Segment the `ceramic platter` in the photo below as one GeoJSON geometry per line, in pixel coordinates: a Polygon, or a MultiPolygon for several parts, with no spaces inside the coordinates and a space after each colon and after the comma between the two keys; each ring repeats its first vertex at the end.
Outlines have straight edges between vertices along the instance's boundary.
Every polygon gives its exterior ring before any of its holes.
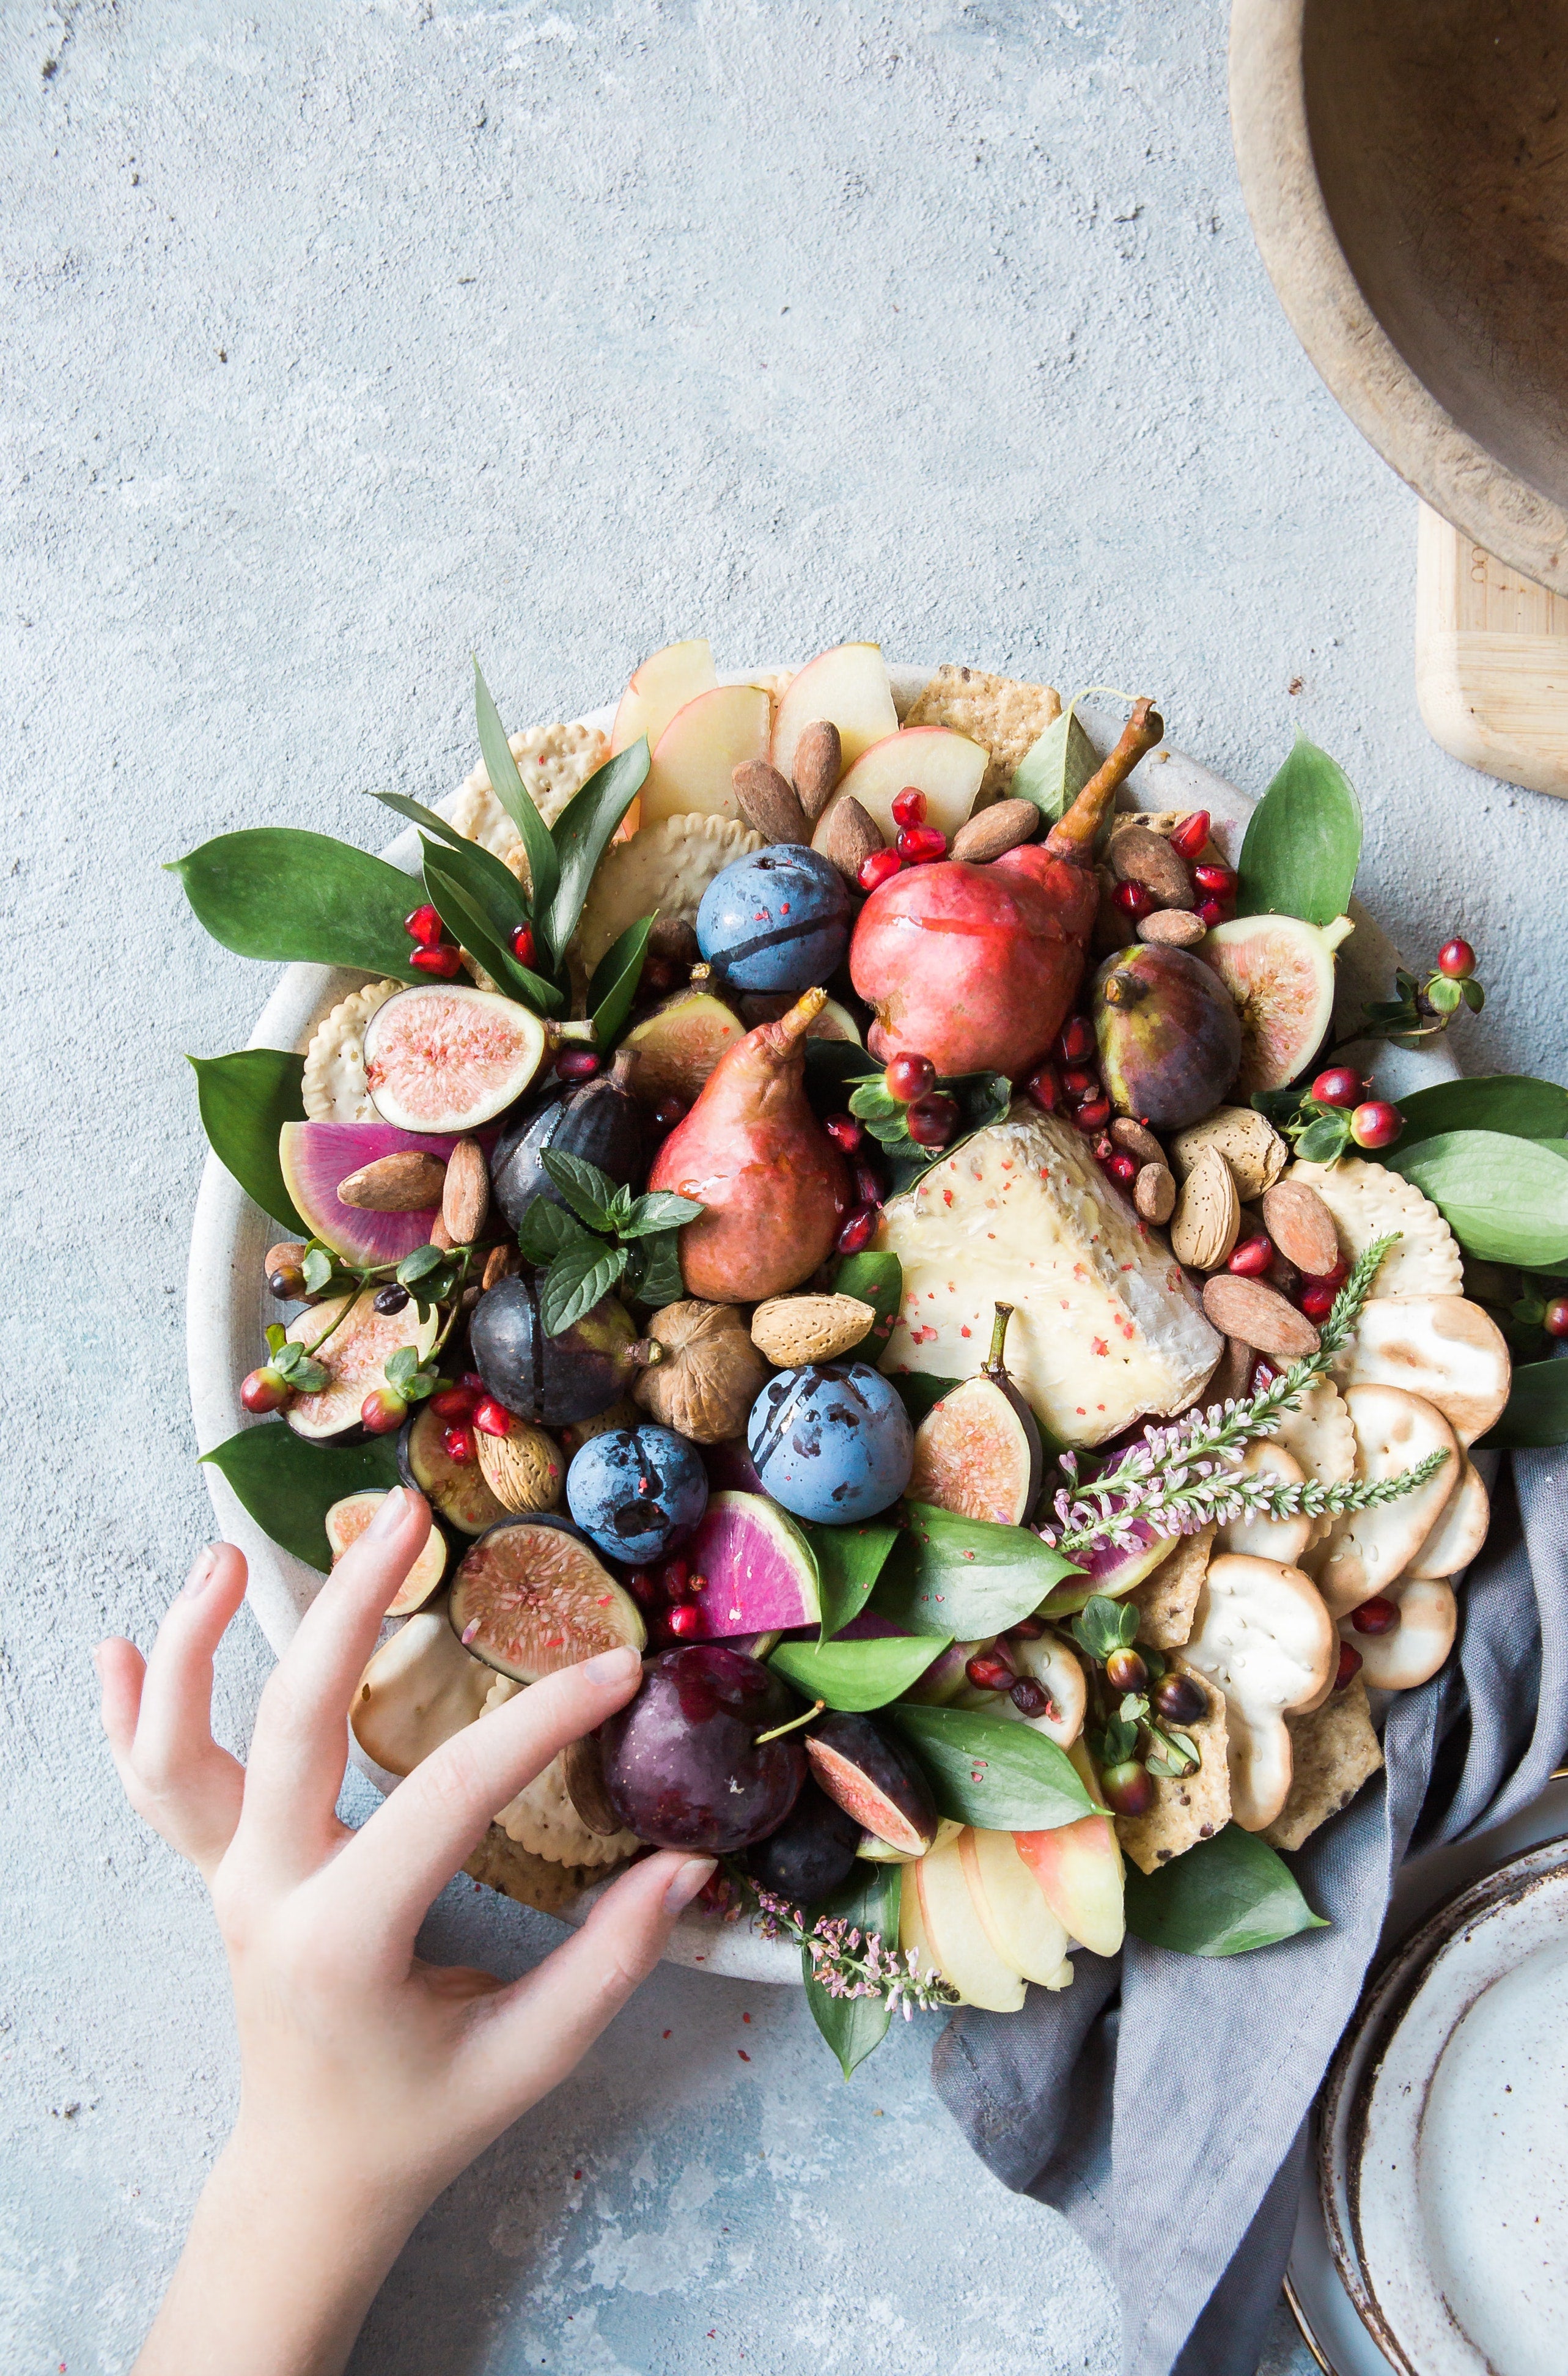
{"type": "MultiPolygon", "coordinates": [[[[265,1291],[261,1263],[274,1229],[209,1153],[196,1200],[187,1284],[187,1361],[196,1442],[204,1454],[247,1424],[237,1393],[276,1307],[265,1291]]],[[[251,1605],[272,1648],[280,1655],[323,1578],[267,1538],[215,1468],[204,1470],[220,1532],[245,1551],[251,1605]]],[[[1121,797],[1122,806],[1152,811],[1175,807],[1210,810],[1215,839],[1233,863],[1253,804],[1251,797],[1188,756],[1162,746],[1135,767],[1121,797]]],[[[800,1954],[786,1942],[766,1942],[743,1923],[722,1925],[688,1914],[678,1927],[667,1958],[730,1977],[799,1985],[800,1954]]],[[[249,1045],[303,1051],[319,1021],[366,977],[323,967],[288,967],[257,1020],[249,1045]]],[[[1377,926],[1353,907],[1358,927],[1339,958],[1340,1008],[1355,1015],[1365,998],[1386,995],[1397,954],[1377,926]]],[[[1394,1097],[1452,1075],[1455,1068],[1441,1042],[1436,1055],[1388,1051],[1376,1074],[1381,1094],[1394,1097]]],[[[930,669],[893,664],[890,672],[897,714],[902,719],[929,678],[930,669]]],[[[1081,704],[1080,716],[1099,750],[1109,750],[1120,732],[1122,717],[1081,704]]],[[[386,848],[385,857],[411,870],[417,861],[419,836],[411,826],[386,848]]],[[[596,1888],[564,1911],[566,1920],[582,1920],[600,1892],[596,1888]]],[[[589,714],[588,722],[611,731],[614,703],[589,714]]],[[[393,1780],[355,1753],[358,1761],[384,1788],[393,1780]]],[[[748,683],[752,676],[739,671],[724,681],[748,683]]]]}

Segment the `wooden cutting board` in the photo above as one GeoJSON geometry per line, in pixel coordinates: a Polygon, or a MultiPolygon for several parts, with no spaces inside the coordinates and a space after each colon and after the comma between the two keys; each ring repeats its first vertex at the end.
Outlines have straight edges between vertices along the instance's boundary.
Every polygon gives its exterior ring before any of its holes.
{"type": "Polygon", "coordinates": [[[1423,720],[1439,744],[1467,765],[1494,777],[1540,791],[1568,798],[1568,599],[1533,583],[1423,505],[1420,516],[1417,592],[1416,668],[1418,698],[1423,720]]]}

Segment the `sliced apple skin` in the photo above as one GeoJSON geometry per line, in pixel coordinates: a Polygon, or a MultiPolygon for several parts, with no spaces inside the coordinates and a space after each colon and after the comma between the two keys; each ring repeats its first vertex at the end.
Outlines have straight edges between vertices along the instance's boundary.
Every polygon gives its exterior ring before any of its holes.
{"type": "Polygon", "coordinates": [[[641,825],[648,826],[670,816],[706,814],[739,819],[742,814],[732,785],[732,769],[742,762],[766,758],[772,702],[766,689],[749,685],[727,685],[703,693],[678,711],[661,734],[639,797],[641,825]]]}
{"type": "Polygon", "coordinates": [[[983,1927],[1001,1959],[1027,1980],[1052,1986],[1067,1952],[1068,1935],[1020,1857],[1011,1834],[988,1829],[968,1829],[960,1834],[958,1847],[967,1882],[983,1927]]]}
{"type": "Polygon", "coordinates": [[[618,707],[611,739],[612,754],[618,754],[646,733],[651,753],[678,710],[718,684],[717,674],[707,639],[696,638],[667,647],[650,656],[634,671],[618,707]]]}
{"type": "Polygon", "coordinates": [[[1013,2012],[1022,2008],[1026,1992],[1023,1976],[1002,1960],[983,1926],[967,1881],[959,1840],[931,1851],[912,1868],[924,1927],[938,1968],[967,2002],[995,2012],[1013,2012]]]}
{"type": "Polygon", "coordinates": [[[818,656],[796,675],[780,699],[773,731],[771,760],[787,778],[792,778],[795,749],[805,727],[816,720],[831,720],[839,730],[842,753],[841,770],[848,770],[869,746],[897,731],[897,720],[881,647],[873,642],[838,646],[818,656]]]}
{"type": "Polygon", "coordinates": [[[984,748],[949,728],[932,726],[902,730],[866,749],[841,778],[836,801],[853,796],[891,842],[899,829],[892,814],[892,802],[901,790],[910,788],[922,791],[928,803],[924,822],[951,838],[968,818],[988,763],[984,748]]]}
{"type": "MultiPolygon", "coordinates": [[[[1013,1834],[1015,1847],[1070,1938],[1097,1954],[1112,1955],[1122,1945],[1125,1930],[1123,1857],[1110,1815],[1099,1812],[1056,1829],[1013,1834]]],[[[1091,1797],[1100,1804],[1098,1777],[1082,1739],[1071,1744],[1067,1752],[1091,1797]]]]}
{"type": "Polygon", "coordinates": [[[900,1876],[899,1925],[899,1947],[907,1954],[913,1952],[919,1958],[919,1968],[929,1975],[939,1970],[921,1916],[916,1874],[917,1860],[909,1859],[900,1876]]]}

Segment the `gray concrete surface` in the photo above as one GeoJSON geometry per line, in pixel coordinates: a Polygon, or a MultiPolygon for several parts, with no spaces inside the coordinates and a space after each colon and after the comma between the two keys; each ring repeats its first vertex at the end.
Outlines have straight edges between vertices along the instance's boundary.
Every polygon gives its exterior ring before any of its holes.
{"type": "MultiPolygon", "coordinates": [[[[1565,1028],[1554,976],[1568,814],[1462,771],[1423,736],[1410,683],[1415,505],[1343,422],[1294,343],[1254,256],[1229,154],[1220,0],[974,0],[490,5],[6,0],[0,11],[1,772],[14,1040],[7,1074],[5,1611],[2,2362],[21,2376],[127,2368],[234,2101],[222,1968],[198,1886],[125,1812],[96,1736],[87,1646],[110,1626],[147,1638],[208,1515],[189,1445],[182,1364],[184,1243],[201,1149],[184,1053],[242,1044],[267,981],[200,938],[158,862],[229,826],[285,819],[376,839],[362,787],[442,791],[469,765],[469,651],[519,722],[600,701],[650,646],[704,630],[733,666],[873,634],[900,657],[962,659],[1158,694],[1175,740],[1257,789],[1301,727],[1341,756],[1369,812],[1364,893],[1415,952],[1463,924],[1496,989],[1467,1045],[1476,1064],[1562,1073],[1565,1028]]],[[[648,1989],[578,2078],[437,2206],[398,2267],[354,2363],[359,2376],[448,2370],[593,2371],[1112,2370],[1115,2312],[1104,2281],[1062,2225],[990,2181],[925,2092],[929,2030],[910,2029],[847,2090],[822,2060],[799,2000],[668,1973],[648,1989]]],[[[518,1964],[551,1932],[463,1889],[432,1918],[435,1950],[518,1964]]],[[[267,1656],[244,1620],[220,1662],[221,1723],[243,1744],[267,1656]]],[[[1281,2324],[1267,2365],[1305,2370],[1281,2324]]]]}

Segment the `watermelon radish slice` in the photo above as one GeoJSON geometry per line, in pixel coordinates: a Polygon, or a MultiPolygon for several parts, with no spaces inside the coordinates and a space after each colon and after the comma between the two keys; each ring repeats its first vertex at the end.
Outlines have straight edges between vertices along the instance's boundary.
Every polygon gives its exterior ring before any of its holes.
{"type": "Polygon", "coordinates": [[[372,1101],[384,1120],[406,1131],[465,1132],[493,1119],[513,1104],[533,1080],[546,1053],[546,1026],[530,1010],[513,1000],[459,983],[440,983],[404,990],[385,1002],[368,1020],[363,1036],[365,1073],[372,1101]]]}
{"type": "Polygon", "coordinates": [[[780,1508],[760,1494],[729,1490],[712,1495],[697,1529],[682,1550],[694,1575],[704,1578],[704,1590],[694,1599],[701,1622],[696,1639],[719,1639],[817,1624],[821,1614],[816,1562],[801,1529],[780,1508]]]}
{"type": "MultiPolygon", "coordinates": [[[[438,1527],[433,1525],[422,1550],[384,1615],[389,1618],[407,1616],[422,1607],[439,1586],[445,1574],[448,1552],[446,1539],[438,1527]]],[[[339,1500],[328,1509],[324,1521],[334,1566],[364,1531],[386,1498],[386,1491],[362,1491],[339,1500]]]]}
{"type": "Polygon", "coordinates": [[[350,1262],[365,1268],[397,1262],[428,1241],[440,1206],[409,1212],[374,1212],[341,1204],[337,1194],[339,1183],[362,1167],[393,1154],[424,1152],[447,1159],[457,1142],[456,1135],[416,1135],[385,1123],[338,1123],[308,1121],[285,1123],[279,1132],[279,1162],[286,1185],[301,1217],[314,1235],[350,1262]]]}
{"type": "Polygon", "coordinates": [[[1073,1553],[1074,1563],[1082,1575],[1063,1580],[1051,1592],[1043,1605],[1043,1613],[1053,1617],[1080,1610],[1091,1597],[1120,1598],[1146,1578],[1174,1549],[1177,1538],[1158,1535],[1144,1521],[1134,1521],[1130,1530],[1138,1538],[1135,1547],[1122,1550],[1104,1542],[1087,1552],[1073,1553]]]}
{"type": "Polygon", "coordinates": [[[355,1297],[340,1326],[333,1326],[349,1298],[332,1297],[300,1313],[289,1328],[290,1337],[304,1343],[328,1372],[328,1384],[313,1394],[295,1393],[285,1413],[291,1429],[309,1440],[323,1441],[359,1425],[362,1404],[372,1389],[384,1384],[384,1362],[405,1345],[414,1348],[422,1364],[433,1348],[442,1322],[438,1308],[432,1307],[422,1321],[412,1300],[398,1314],[382,1314],[374,1309],[374,1289],[364,1289],[355,1297]]]}
{"type": "Polygon", "coordinates": [[[643,1650],[647,1637],[638,1609],[575,1527],[543,1514],[502,1521],[468,1550],[454,1577],[448,1612],[453,1630],[470,1655],[521,1683],[532,1682],[607,1649],[625,1645],[643,1650]]]}

